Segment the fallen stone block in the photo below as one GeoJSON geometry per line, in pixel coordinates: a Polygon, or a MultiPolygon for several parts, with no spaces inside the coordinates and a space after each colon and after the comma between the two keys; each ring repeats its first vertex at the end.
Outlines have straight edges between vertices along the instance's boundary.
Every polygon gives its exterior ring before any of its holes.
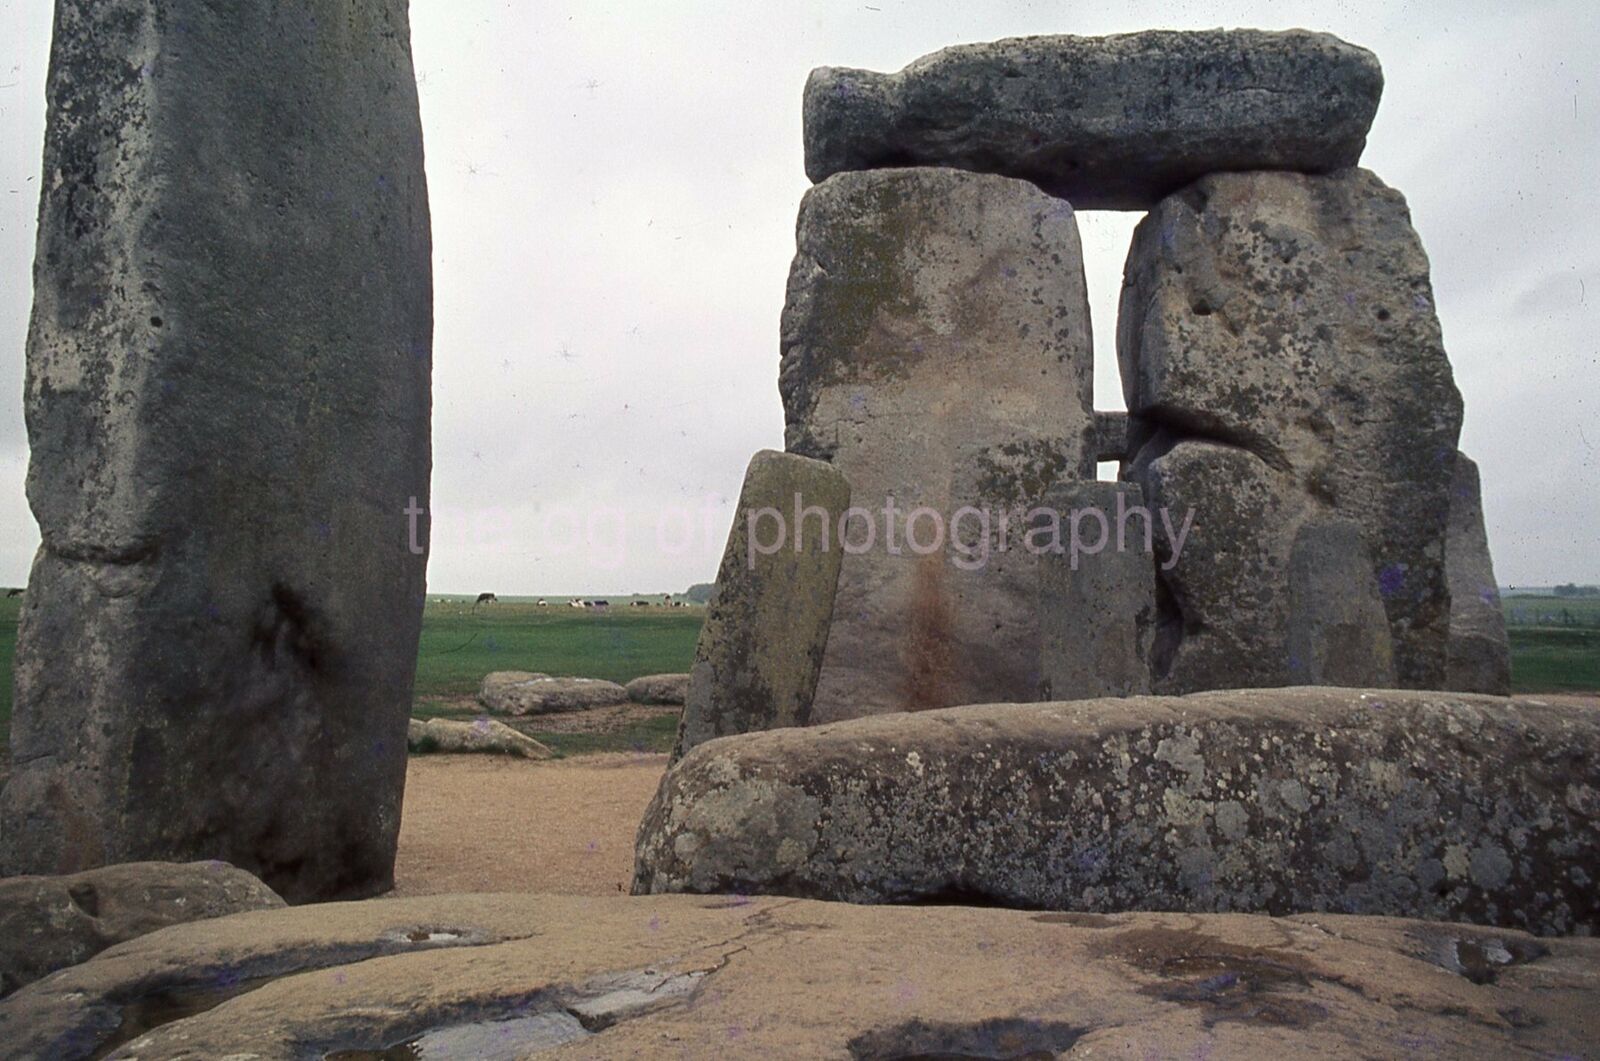
{"type": "Polygon", "coordinates": [[[555,753],[542,743],[496,720],[482,718],[473,721],[442,719],[421,720],[411,719],[408,731],[408,749],[414,753],[464,754],[477,753],[502,754],[537,760],[553,758],[555,753]]]}
{"type": "Polygon", "coordinates": [[[506,671],[491,673],[484,678],[477,699],[482,708],[495,713],[517,717],[529,715],[585,710],[594,707],[609,706],[627,702],[628,695],[625,687],[613,682],[590,678],[554,677],[541,673],[506,671]]]}
{"type": "Polygon", "coordinates": [[[824,462],[776,451],[760,451],[749,464],[713,595],[696,647],[673,759],[703,742],[718,736],[808,724],[829,633],[843,557],[842,543],[835,539],[840,518],[851,503],[851,486],[840,471],[824,462]]]}
{"type": "Polygon", "coordinates": [[[634,891],[773,894],[857,902],[949,901],[1108,914],[1134,910],[1287,914],[1329,912],[1469,921],[1552,935],[1600,930],[1600,898],[1591,876],[1600,859],[1600,714],[1591,709],[1450,693],[1299,688],[1022,705],[983,705],[729,738],[702,745],[669,770],[640,827],[634,891]]]}
{"type": "Polygon", "coordinates": [[[629,698],[633,702],[648,705],[682,705],[686,702],[690,680],[690,674],[658,674],[638,677],[627,683],[625,687],[629,698]]]}
{"type": "Polygon", "coordinates": [[[282,908],[286,903],[255,877],[223,862],[185,864],[155,863],[120,864],[63,876],[24,876],[0,878],[0,997],[58,970],[84,962],[109,947],[168,926],[246,911],[282,908]]]}
{"type": "Polygon", "coordinates": [[[1162,197],[1211,172],[1234,170],[1332,171],[1358,163],[1382,92],[1382,72],[1373,53],[1329,35],[1304,31],[1211,30],[1194,32],[1152,31],[1104,37],[1034,36],[946,48],[889,75],[854,69],[820,68],[811,73],[804,94],[805,168],[813,183],[847,171],[887,167],[940,166],[1025,179],[1083,209],[1148,209],[1162,197]]]}

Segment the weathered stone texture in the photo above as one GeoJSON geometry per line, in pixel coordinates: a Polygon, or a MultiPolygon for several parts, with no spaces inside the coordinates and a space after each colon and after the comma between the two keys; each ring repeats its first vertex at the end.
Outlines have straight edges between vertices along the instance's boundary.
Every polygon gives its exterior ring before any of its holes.
{"type": "Polygon", "coordinates": [[[549,747],[497,720],[481,718],[472,721],[435,718],[427,720],[411,719],[408,728],[408,749],[415,753],[466,754],[501,754],[528,759],[541,760],[553,758],[555,754],[549,747]]]}
{"type": "Polygon", "coordinates": [[[739,897],[659,896],[632,898],[508,894],[394,899],[272,912],[183,926],[138,940],[0,1001],[0,1038],[15,1061],[79,1061],[122,1041],[112,1057],[295,1060],[357,1050],[401,1056],[492,1058],[562,1056],[644,1059],[671,1057],[851,1058],[1214,1057],[1580,1057],[1593,1046],[1593,984],[1600,971],[1600,940],[1531,938],[1521,932],[1464,925],[1322,914],[1291,918],[1205,914],[1061,914],[944,905],[897,907],[739,897]],[[191,1011],[173,1011],[172,999],[201,1000],[191,1011]],[[236,996],[209,1008],[222,985],[236,996]]]}
{"type": "Polygon", "coordinates": [[[1120,462],[1129,458],[1128,438],[1130,425],[1128,414],[1122,411],[1096,411],[1093,418],[1092,433],[1092,449],[1095,462],[1120,462]]]}
{"type": "Polygon", "coordinates": [[[1451,495],[1446,563],[1451,599],[1450,626],[1446,688],[1496,695],[1510,695],[1510,653],[1504,617],[1485,530],[1478,467],[1470,458],[1457,453],[1451,495]]]}
{"type": "Polygon", "coordinates": [[[696,647],[673,759],[713,737],[808,724],[828,637],[844,553],[837,538],[839,519],[851,503],[851,485],[836,468],[812,459],[766,450],[757,453],[748,467],[711,602],[696,647]],[[776,523],[768,509],[787,525],[780,544],[776,523]]]}
{"type": "Polygon", "coordinates": [[[1395,686],[1393,651],[1386,615],[1359,527],[1345,520],[1331,520],[1324,522],[1306,522],[1299,527],[1290,554],[1288,586],[1287,663],[1291,684],[1390,688],[1395,686]]]}
{"type": "Polygon", "coordinates": [[[859,902],[959,899],[1019,907],[1114,913],[1129,910],[1361,913],[1481,922],[1549,935],[1600,930],[1600,898],[1591,879],[1600,858],[1600,714],[1588,709],[1456,694],[1299,688],[962,708],[740,737],[705,744],[669,771],[640,828],[634,891],[775,894],[859,902]]]}
{"type": "Polygon", "coordinates": [[[1156,622],[1153,528],[1158,519],[1144,506],[1140,487],[1129,483],[1078,482],[1059,484],[1045,494],[1045,506],[1059,513],[1062,520],[1079,523],[1082,549],[1099,548],[1092,554],[1077,555],[1069,540],[1066,551],[1045,553],[1040,559],[1039,610],[1041,629],[1041,683],[1039,699],[1063,701],[1098,697],[1139,695],[1149,693],[1152,643],[1156,622]],[[1086,511],[1097,513],[1103,524],[1094,517],[1078,515],[1086,511]]]}
{"type": "Polygon", "coordinates": [[[1253,658],[1278,652],[1293,544],[1302,523],[1340,519],[1359,525],[1388,620],[1396,680],[1405,687],[1436,688],[1444,685],[1450,602],[1445,573],[1445,537],[1461,402],[1444,352],[1424,255],[1402,197],[1364,170],[1320,176],[1262,172],[1210,176],[1162,202],[1138,227],[1128,259],[1119,322],[1119,359],[1138,452],[1129,474],[1158,505],[1173,488],[1174,465],[1187,466],[1180,501],[1196,506],[1195,534],[1230,554],[1191,552],[1164,579],[1172,632],[1156,691],[1283,683],[1290,679],[1286,658],[1253,658]],[[1234,641],[1238,666],[1195,667],[1184,657],[1205,652],[1206,634],[1234,641]],[[1211,566],[1218,561],[1236,565],[1241,583],[1219,578],[1211,566]]]}
{"type": "Polygon", "coordinates": [[[0,872],[57,873],[124,860],[220,858],[257,874],[291,901],[371,895],[391,886],[426,562],[408,543],[407,502],[429,503],[431,318],[430,226],[404,0],[268,5],[59,1],[56,10],[26,401],[32,455],[27,492],[43,536],[21,622],[12,744],[17,770],[0,803],[0,872]]]}
{"type": "Polygon", "coordinates": [[[480,685],[477,701],[485,710],[514,717],[585,710],[592,708],[620,704],[628,700],[627,689],[616,683],[599,679],[575,677],[553,677],[539,672],[503,671],[487,674],[480,685]]]}
{"type": "Polygon", "coordinates": [[[815,183],[841,172],[905,166],[943,166],[1026,179],[1084,209],[1145,209],[1191,181],[1216,171],[1276,169],[1323,173],[1357,163],[1382,92],[1382,73],[1374,54],[1329,35],[1304,31],[1211,30],[1196,32],[1154,31],[1106,37],[1038,36],[951,47],[918,60],[896,74],[823,67],[812,72],[804,96],[806,172],[815,183]]]}
{"type": "Polygon", "coordinates": [[[0,879],[0,997],[61,968],[78,964],[109,947],[168,926],[248,911],[281,908],[285,902],[255,877],[223,862],[189,864],[139,863],[113,865],[66,876],[19,876],[0,879]]]}
{"type": "Polygon", "coordinates": [[[657,674],[641,676],[630,681],[625,686],[629,699],[634,702],[649,705],[681,705],[686,702],[690,678],[689,674],[657,674]]]}
{"type": "MultiPolygon", "coordinates": [[[[788,451],[830,461],[849,479],[860,514],[849,536],[859,551],[846,556],[812,719],[827,721],[862,714],[1034,697],[1038,687],[1036,563],[1019,545],[1024,523],[999,514],[1030,507],[1060,478],[1093,478],[1092,352],[1080,246],[1073,208],[1024,182],[945,169],[910,169],[840,174],[811,189],[802,205],[784,316],[780,386],[785,405],[788,451]],[[968,505],[992,515],[985,533],[972,515],[962,521],[961,539],[973,559],[986,541],[988,554],[981,564],[963,559],[948,533],[941,548],[919,555],[904,540],[909,511],[927,506],[949,522],[968,505]],[[891,548],[883,509],[892,498],[897,512],[891,548]],[[868,518],[876,528],[873,546],[865,550],[868,518]]],[[[933,524],[925,518],[918,531],[924,547],[933,540],[933,524]]]]}

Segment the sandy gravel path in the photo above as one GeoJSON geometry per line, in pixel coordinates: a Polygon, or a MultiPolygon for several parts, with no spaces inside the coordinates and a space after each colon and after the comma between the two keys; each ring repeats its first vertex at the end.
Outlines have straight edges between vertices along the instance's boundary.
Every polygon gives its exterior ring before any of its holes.
{"type": "Polygon", "coordinates": [[[619,894],[631,883],[635,831],[665,769],[667,756],[614,754],[539,763],[487,755],[415,756],[409,761],[394,897],[458,892],[515,891],[592,895],[619,894]]]}

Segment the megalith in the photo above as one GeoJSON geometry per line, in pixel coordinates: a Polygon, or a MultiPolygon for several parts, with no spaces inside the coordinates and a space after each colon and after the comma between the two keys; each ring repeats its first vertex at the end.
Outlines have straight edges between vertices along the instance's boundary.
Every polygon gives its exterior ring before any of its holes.
{"type": "Polygon", "coordinates": [[[1193,505],[1195,543],[1162,575],[1163,635],[1158,637],[1155,691],[1178,693],[1207,688],[1285,684],[1295,676],[1286,643],[1292,555],[1301,526],[1338,520],[1358,527],[1389,630],[1395,679],[1402,687],[1439,688],[1445,684],[1451,606],[1444,561],[1452,476],[1462,408],[1441,339],[1425,256],[1402,197],[1366,170],[1352,169],[1326,175],[1271,172],[1215,174],[1162,201],[1138,227],[1128,256],[1118,329],[1118,345],[1134,455],[1129,472],[1155,504],[1193,505]]]}
{"type": "Polygon", "coordinates": [[[1080,244],[1073,208],[1023,181],[939,167],[841,173],[812,188],[803,200],[783,322],[780,385],[785,407],[788,451],[832,463],[852,486],[853,513],[812,722],[981,701],[1032,699],[1039,686],[1036,556],[1023,547],[1024,515],[1059,478],[1093,478],[1092,350],[1080,244]]]}
{"type": "Polygon", "coordinates": [[[828,463],[785,453],[761,450],[749,464],[716,584],[698,640],[673,759],[714,737],[808,724],[827,639],[843,555],[838,529],[851,500],[850,483],[828,463]]]}
{"type": "Polygon", "coordinates": [[[1451,600],[1446,688],[1504,696],[1511,692],[1510,653],[1505,621],[1485,529],[1478,466],[1464,454],[1456,454],[1451,495],[1446,563],[1451,600]]]}
{"type": "Polygon", "coordinates": [[[1274,169],[1323,173],[1357,164],[1383,89],[1382,71],[1373,53],[1327,34],[1300,31],[1237,30],[1140,32],[1106,37],[1037,36],[955,46],[921,58],[896,74],[822,67],[808,78],[804,99],[806,173],[815,183],[844,171],[907,166],[943,166],[1026,179],[1082,209],[1145,209],[1194,180],[1213,172],[1274,169]]]}
{"type": "Polygon", "coordinates": [[[849,903],[949,903],[1116,914],[1132,910],[1290,914],[1334,911],[1499,925],[1551,936],[1600,932],[1600,896],[1591,879],[1600,854],[1599,713],[1588,707],[1454,693],[1323,688],[1237,690],[1050,703],[975,705],[745,735],[701,746],[670,768],[645,814],[636,843],[634,893],[783,895],[849,903]]]}
{"type": "Polygon", "coordinates": [[[27,491],[44,539],[31,575],[17,654],[12,780],[0,800],[0,873],[65,873],[125,861],[222,859],[257,875],[291,902],[368,896],[391,887],[428,542],[431,303],[430,228],[405,0],[247,4],[57,0],[26,397],[32,457],[27,491]]]}
{"type": "Polygon", "coordinates": [[[1156,515],[1145,506],[1141,489],[1132,483],[1066,481],[1049,489],[1043,506],[1068,526],[1063,549],[1041,553],[1038,585],[1041,646],[1041,683],[1036,699],[1058,701],[1149,693],[1152,646],[1156,623],[1155,580],[1152,559],[1156,515]]]}

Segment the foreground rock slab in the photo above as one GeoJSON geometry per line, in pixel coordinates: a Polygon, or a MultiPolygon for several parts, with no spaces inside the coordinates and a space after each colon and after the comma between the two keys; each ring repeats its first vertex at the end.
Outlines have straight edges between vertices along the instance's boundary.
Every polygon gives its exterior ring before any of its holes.
{"type": "Polygon", "coordinates": [[[1040,678],[1036,556],[1023,549],[1024,514],[1060,478],[1093,478],[1092,348],[1080,241],[1073,207],[1021,181],[934,167],[840,174],[809,190],[802,203],[783,319],[781,379],[788,451],[831,462],[850,482],[852,504],[831,628],[812,712],[814,724],[869,714],[1036,697],[1040,678]]]}
{"type": "Polygon", "coordinates": [[[491,673],[484,678],[478,696],[478,703],[487,710],[514,717],[581,710],[624,703],[629,699],[626,689],[617,683],[591,678],[556,677],[540,673],[508,671],[491,673]]]}
{"type": "Polygon", "coordinates": [[[0,873],[61,873],[125,861],[223,859],[256,874],[291,902],[376,894],[391,887],[428,544],[432,300],[429,218],[406,0],[220,6],[201,0],[102,4],[56,3],[26,397],[31,455],[27,495],[43,536],[23,609],[17,652],[12,778],[0,801],[0,873]]]}
{"type": "Polygon", "coordinates": [[[121,864],[64,876],[28,876],[0,878],[0,996],[56,970],[81,963],[106,948],[167,926],[247,911],[282,908],[285,902],[255,877],[223,862],[187,864],[151,863],[121,864]]]}
{"type": "Polygon", "coordinates": [[[414,753],[471,754],[501,754],[536,760],[554,758],[554,751],[540,742],[496,720],[481,718],[473,721],[443,719],[411,720],[408,731],[408,749],[414,753]]]}
{"type": "Polygon", "coordinates": [[[854,69],[822,68],[811,73],[804,96],[806,174],[816,183],[842,171],[911,166],[943,166],[1026,179],[1084,209],[1143,209],[1208,172],[1276,169],[1323,173],[1357,163],[1382,93],[1382,72],[1373,53],[1328,35],[1303,31],[1210,30],[1198,32],[1153,31],[1106,37],[1036,36],[946,48],[889,75],[854,69]]]}
{"type": "Polygon", "coordinates": [[[860,902],[947,900],[1102,913],[1133,909],[1291,913],[1322,911],[1450,919],[1519,927],[1541,935],[1600,931],[1600,898],[1591,879],[1600,854],[1600,711],[1461,694],[1305,688],[960,708],[723,739],[702,745],[668,772],[640,827],[634,891],[778,894],[860,902]]]}
{"type": "Polygon", "coordinates": [[[1592,1045],[1592,996],[1600,973],[1600,940],[1537,940],[1517,932],[1450,924],[1330,915],[1281,919],[1245,915],[1065,914],[954,907],[865,907],[785,899],[669,896],[638,898],[468,895],[356,903],[242,916],[166,930],[119,947],[0,1001],[0,1033],[12,1058],[71,1061],[111,1047],[110,1057],[153,1061],[246,1056],[266,1061],[400,1047],[425,1056],[526,1057],[561,1048],[558,1056],[621,1058],[821,1057],[825,1058],[1309,1056],[1579,1056],[1592,1045]]]}

